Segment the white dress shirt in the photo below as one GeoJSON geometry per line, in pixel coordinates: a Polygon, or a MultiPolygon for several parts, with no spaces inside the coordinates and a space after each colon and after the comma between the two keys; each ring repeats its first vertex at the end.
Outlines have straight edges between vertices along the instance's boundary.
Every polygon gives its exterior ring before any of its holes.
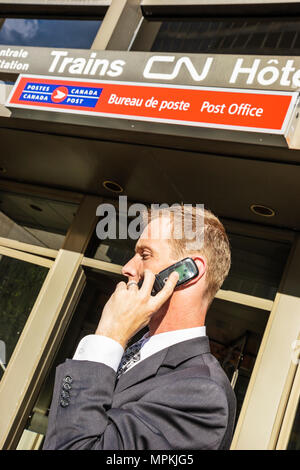
{"type": "MultiPolygon", "coordinates": [[[[81,340],[77,348],[73,358],[75,360],[84,360],[102,363],[112,368],[117,372],[121,359],[124,353],[124,348],[116,341],[103,335],[88,335],[81,340]]],[[[141,361],[165,348],[181,342],[206,335],[206,330],[205,326],[198,327],[176,330],[157,334],[150,336],[147,332],[143,337],[144,341],[140,350],[140,361],[132,364],[130,368],[134,366],[141,361]]]]}

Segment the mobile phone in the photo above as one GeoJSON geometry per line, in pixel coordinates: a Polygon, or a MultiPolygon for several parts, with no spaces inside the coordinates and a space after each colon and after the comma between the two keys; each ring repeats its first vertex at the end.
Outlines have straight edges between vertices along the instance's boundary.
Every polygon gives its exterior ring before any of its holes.
{"type": "Polygon", "coordinates": [[[151,295],[155,295],[161,290],[162,290],[168,278],[173,271],[177,271],[179,275],[179,278],[175,287],[175,288],[182,285],[196,277],[199,273],[197,266],[193,259],[188,257],[172,265],[158,273],[155,277],[155,281],[153,287],[151,295]]]}

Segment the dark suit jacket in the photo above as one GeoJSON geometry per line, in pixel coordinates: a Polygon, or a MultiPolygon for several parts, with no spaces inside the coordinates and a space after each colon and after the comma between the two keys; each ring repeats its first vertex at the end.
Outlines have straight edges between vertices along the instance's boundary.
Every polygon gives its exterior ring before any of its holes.
{"type": "Polygon", "coordinates": [[[52,402],[50,411],[48,429],[43,449],[143,450],[141,449],[162,450],[228,449],[231,441],[235,416],[236,400],[228,379],[218,362],[210,353],[209,339],[205,336],[182,342],[162,350],[140,362],[116,380],[116,372],[106,365],[90,361],[68,360],[57,368],[52,402]]]}

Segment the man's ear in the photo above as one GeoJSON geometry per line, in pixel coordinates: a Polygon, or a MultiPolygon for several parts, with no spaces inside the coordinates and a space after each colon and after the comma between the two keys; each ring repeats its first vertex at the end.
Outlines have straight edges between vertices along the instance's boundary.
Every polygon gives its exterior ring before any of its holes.
{"type": "Polygon", "coordinates": [[[203,257],[199,255],[200,256],[193,256],[192,258],[196,264],[198,269],[199,273],[196,279],[198,280],[199,279],[205,274],[207,268],[206,259],[203,257]]]}

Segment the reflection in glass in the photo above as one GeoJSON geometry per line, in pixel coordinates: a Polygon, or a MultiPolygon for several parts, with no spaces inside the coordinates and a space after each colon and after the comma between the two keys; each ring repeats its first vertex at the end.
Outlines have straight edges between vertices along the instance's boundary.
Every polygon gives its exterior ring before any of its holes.
{"type": "MultiPolygon", "coordinates": [[[[108,237],[102,240],[98,238],[98,237],[95,229],[89,245],[85,254],[85,256],[94,258],[95,259],[123,266],[131,259],[134,253],[137,240],[132,239],[128,236],[125,238],[119,238],[120,231],[123,231],[127,233],[128,228],[126,224],[131,222],[132,218],[128,217],[128,222],[123,221],[123,218],[118,214],[116,225],[116,238],[108,237]]],[[[105,225],[104,231],[108,231],[108,225],[105,225]]],[[[100,217],[98,221],[105,219],[106,215],[104,217],[100,217]]]]}
{"type": "Polygon", "coordinates": [[[270,312],[260,309],[218,299],[214,299],[211,305],[206,318],[206,324],[207,334],[210,340],[211,353],[218,359],[233,387],[237,398],[237,410],[236,419],[238,418],[258,352],[268,319],[270,312]]]}
{"type": "Polygon", "coordinates": [[[90,48],[101,24],[101,20],[83,20],[47,19],[30,19],[6,18],[0,30],[0,44],[7,45],[45,47],[57,47],[86,49],[90,48]]]}
{"type": "Polygon", "coordinates": [[[291,19],[237,18],[207,19],[196,18],[185,21],[164,21],[161,26],[151,50],[163,52],[210,53],[225,54],[298,55],[300,51],[300,18],[291,19]]]}
{"type": "Polygon", "coordinates": [[[6,356],[1,358],[2,365],[0,371],[0,378],[3,375],[4,369],[7,365],[33,306],[48,272],[48,268],[43,267],[8,257],[4,256],[0,256],[0,335],[2,356],[6,356]]]}
{"type": "Polygon", "coordinates": [[[261,239],[233,234],[228,233],[232,255],[232,260],[230,272],[222,287],[225,290],[230,290],[266,299],[274,300],[290,250],[290,245],[286,243],[282,243],[274,241],[261,239]]]}
{"type": "Polygon", "coordinates": [[[54,249],[58,249],[62,247],[67,232],[73,220],[78,208],[78,204],[53,200],[40,197],[35,197],[30,195],[9,193],[0,191],[0,237],[8,238],[30,244],[54,249]]]}

